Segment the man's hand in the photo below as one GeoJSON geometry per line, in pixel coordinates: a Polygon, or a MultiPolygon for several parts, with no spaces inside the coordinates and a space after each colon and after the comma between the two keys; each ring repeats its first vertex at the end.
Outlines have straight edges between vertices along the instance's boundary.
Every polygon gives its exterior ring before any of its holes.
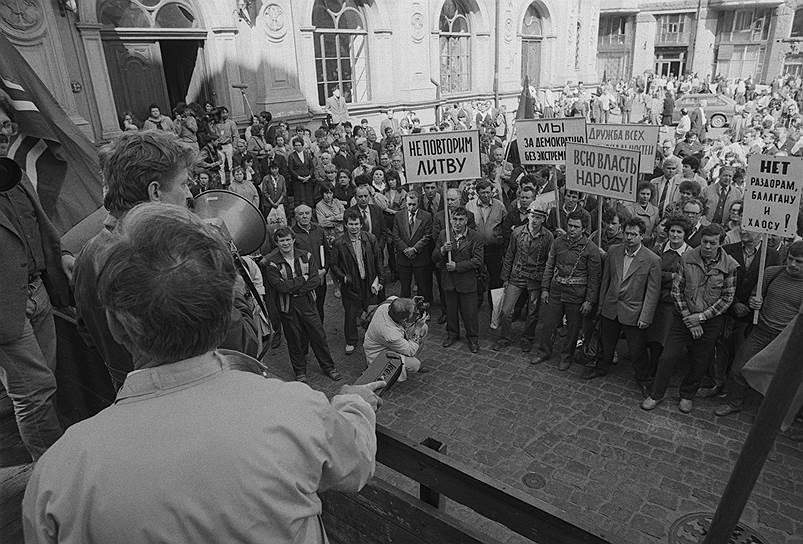
{"type": "Polygon", "coordinates": [[[701,314],[697,313],[693,313],[683,318],[683,322],[686,327],[690,329],[696,326],[701,326],[702,322],[701,318],[701,314]]]}
{"type": "Polygon", "coordinates": [[[449,272],[454,272],[456,269],[456,263],[453,261],[448,261],[445,265],[446,270],[449,272]]]}
{"type": "Polygon", "coordinates": [[[386,381],[377,381],[363,385],[344,385],[341,389],[339,394],[343,395],[352,394],[356,394],[371,405],[372,408],[375,412],[382,403],[382,399],[375,393],[376,390],[387,386],[386,381]]]}
{"type": "Polygon", "coordinates": [[[543,291],[541,294],[541,302],[544,304],[549,304],[549,292],[547,291],[543,291]]]}
{"type": "Polygon", "coordinates": [[[641,320],[639,320],[638,323],[638,328],[641,329],[646,329],[651,325],[641,320]]]}
{"type": "Polygon", "coordinates": [[[63,253],[61,257],[61,265],[64,272],[67,277],[69,282],[72,283],[73,279],[74,268],[76,259],[72,254],[67,253],[63,253]]]}
{"type": "Polygon", "coordinates": [[[323,279],[325,277],[326,273],[326,269],[319,269],[318,273],[319,277],[319,278],[323,279]]]}
{"type": "Polygon", "coordinates": [[[371,290],[374,295],[376,295],[382,290],[383,286],[381,283],[376,283],[378,284],[372,285],[371,290]]]}
{"type": "Polygon", "coordinates": [[[446,243],[442,245],[440,250],[442,254],[449,253],[447,252],[452,251],[452,243],[450,242],[446,242],[446,243]]]}
{"type": "Polygon", "coordinates": [[[763,299],[755,296],[751,296],[748,301],[749,308],[753,310],[760,310],[762,306],[763,302],[763,299]]]}
{"type": "Polygon", "coordinates": [[[696,340],[702,337],[704,331],[701,325],[697,325],[689,328],[690,331],[694,340],[696,340]]]}
{"type": "Polygon", "coordinates": [[[415,249],[411,247],[409,247],[403,250],[403,254],[409,259],[413,259],[416,254],[415,249]]]}
{"type": "Polygon", "coordinates": [[[508,281],[504,281],[502,286],[505,290],[507,288],[509,283],[508,281]]]}
{"type": "Polygon", "coordinates": [[[590,301],[586,301],[584,302],[583,302],[580,308],[580,313],[585,316],[589,315],[592,311],[593,305],[590,301]]]}
{"type": "Polygon", "coordinates": [[[749,314],[750,310],[748,306],[740,302],[734,302],[733,307],[734,312],[737,317],[743,317],[749,314]]]}
{"type": "Polygon", "coordinates": [[[555,230],[556,236],[561,236],[566,234],[566,232],[564,229],[560,228],[556,228],[555,230]]]}

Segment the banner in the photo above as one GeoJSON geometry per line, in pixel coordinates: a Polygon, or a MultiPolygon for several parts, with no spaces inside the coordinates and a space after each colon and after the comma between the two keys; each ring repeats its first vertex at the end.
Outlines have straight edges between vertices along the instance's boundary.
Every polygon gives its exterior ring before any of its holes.
{"type": "Polygon", "coordinates": [[[98,209],[102,203],[102,185],[97,154],[94,146],[70,119],[35,72],[10,42],[0,33],[0,109],[11,109],[6,113],[18,127],[18,134],[11,136],[7,153],[22,169],[35,188],[45,211],[62,234],[98,209]]]}
{"type": "Polygon", "coordinates": [[[640,173],[652,174],[654,170],[654,163],[659,137],[660,127],[656,125],[632,124],[587,124],[587,143],[591,144],[636,151],[641,154],[640,167],[640,173]]]}
{"type": "Polygon", "coordinates": [[[525,165],[556,165],[563,164],[566,160],[565,147],[567,143],[586,143],[586,123],[583,117],[575,118],[537,119],[516,120],[518,150],[521,163],[525,165]]]}
{"type": "Polygon", "coordinates": [[[637,151],[633,151],[593,145],[568,143],[566,147],[566,189],[632,202],[636,201],[636,193],[638,184],[640,155],[637,151]]]}
{"type": "Polygon", "coordinates": [[[480,158],[479,133],[476,129],[466,131],[432,132],[406,135],[402,136],[402,148],[406,178],[408,183],[422,183],[438,181],[461,181],[467,179],[482,178],[480,158]]]}
{"type": "Polygon", "coordinates": [[[785,238],[794,236],[796,232],[801,192],[803,188],[803,159],[795,157],[784,157],[754,154],[749,157],[745,186],[742,225],[746,230],[780,236],[785,238]]]}

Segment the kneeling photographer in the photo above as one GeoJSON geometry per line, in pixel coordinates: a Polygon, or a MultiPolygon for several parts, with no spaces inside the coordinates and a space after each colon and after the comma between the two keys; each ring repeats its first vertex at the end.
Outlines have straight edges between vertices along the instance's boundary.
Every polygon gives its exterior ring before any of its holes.
{"type": "Polygon", "coordinates": [[[378,357],[387,352],[392,352],[400,355],[404,366],[397,381],[406,381],[408,373],[413,373],[421,371],[421,361],[417,358],[428,332],[429,306],[422,297],[417,296],[412,299],[392,296],[376,307],[365,334],[363,347],[369,367],[378,357]]]}

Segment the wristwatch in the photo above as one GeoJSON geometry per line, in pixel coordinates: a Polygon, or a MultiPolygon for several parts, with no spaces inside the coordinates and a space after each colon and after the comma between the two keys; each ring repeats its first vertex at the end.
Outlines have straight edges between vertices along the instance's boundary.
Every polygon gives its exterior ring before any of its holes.
{"type": "Polygon", "coordinates": [[[698,316],[699,321],[701,324],[706,320],[704,315],[701,313],[699,313],[698,316]]]}

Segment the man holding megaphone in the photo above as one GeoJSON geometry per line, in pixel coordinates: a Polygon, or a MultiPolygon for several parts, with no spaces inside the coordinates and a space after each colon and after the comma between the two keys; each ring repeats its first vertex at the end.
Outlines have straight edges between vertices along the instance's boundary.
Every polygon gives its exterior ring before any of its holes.
{"type": "MultiPolygon", "coordinates": [[[[191,170],[197,159],[197,150],[181,142],[173,134],[152,130],[127,133],[101,150],[100,157],[105,187],[104,205],[109,212],[102,231],[86,244],[76,261],[74,272],[74,292],[80,328],[87,331],[105,361],[116,389],[121,386],[126,376],[136,365],[127,349],[115,340],[109,330],[104,309],[97,296],[97,278],[103,267],[105,250],[120,234],[115,230],[123,216],[136,205],[143,202],[160,202],[185,206],[192,197],[187,185],[191,170]]],[[[256,357],[259,341],[253,310],[253,301],[248,298],[242,278],[238,280],[229,333],[221,347],[237,350],[256,357]]],[[[198,289],[203,289],[203,279],[199,278],[198,289]]]]}

